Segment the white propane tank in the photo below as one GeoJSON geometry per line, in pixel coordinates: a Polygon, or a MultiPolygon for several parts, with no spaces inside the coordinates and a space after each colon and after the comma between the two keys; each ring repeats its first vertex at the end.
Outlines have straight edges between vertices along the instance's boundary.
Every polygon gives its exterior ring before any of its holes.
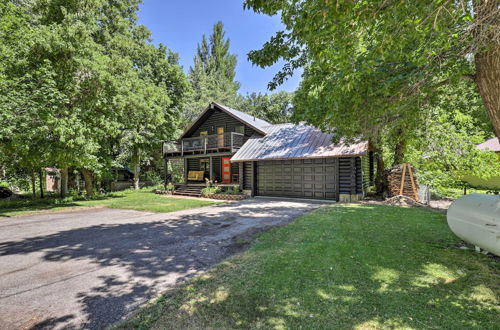
{"type": "Polygon", "coordinates": [[[447,221],[450,228],[456,235],[465,241],[493,254],[500,256],[500,196],[496,195],[474,194],[461,197],[452,203],[447,212],[447,221]]]}

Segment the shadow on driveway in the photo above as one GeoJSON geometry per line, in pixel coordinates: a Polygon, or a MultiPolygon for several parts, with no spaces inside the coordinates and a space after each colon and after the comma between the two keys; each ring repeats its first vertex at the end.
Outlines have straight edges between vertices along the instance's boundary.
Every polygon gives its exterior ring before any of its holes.
{"type": "MultiPolygon", "coordinates": [[[[6,241],[0,237],[0,263],[10,257],[25,259],[21,264],[33,265],[18,270],[10,264],[11,272],[0,274],[0,283],[7,277],[7,283],[13,282],[12,275],[33,283],[22,289],[7,288],[7,294],[0,294],[0,303],[26,308],[25,313],[11,316],[10,322],[15,326],[27,321],[15,319],[29,316],[31,307],[36,311],[41,288],[50,287],[55,302],[50,316],[34,322],[29,327],[36,329],[73,326],[94,329],[102,328],[118,320],[163,290],[178,284],[242,249],[240,238],[287,223],[296,217],[323,204],[272,200],[251,200],[233,204],[214,206],[168,214],[158,214],[145,216],[130,223],[105,223],[60,231],[47,235],[37,236],[15,241],[6,241]],[[48,279],[41,279],[51,265],[71,263],[71,271],[58,274],[48,279]],[[74,312],[60,315],[65,309],[58,306],[66,304],[75,304],[74,312]],[[37,271],[38,263],[45,267],[43,272],[37,271]]],[[[99,222],[99,211],[92,214],[99,222]]],[[[49,221],[45,226],[51,226],[49,221]]]]}

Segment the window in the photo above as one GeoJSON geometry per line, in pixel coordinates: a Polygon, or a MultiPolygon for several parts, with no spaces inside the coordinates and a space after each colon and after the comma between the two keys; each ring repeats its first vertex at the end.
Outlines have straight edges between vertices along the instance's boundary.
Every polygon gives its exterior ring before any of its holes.
{"type": "Polygon", "coordinates": [[[206,131],[201,131],[200,134],[200,136],[204,136],[208,135],[208,132],[206,131]]]}
{"type": "Polygon", "coordinates": [[[244,134],[244,128],[246,128],[242,125],[243,126],[236,126],[235,128],[235,132],[238,133],[244,134]]]}

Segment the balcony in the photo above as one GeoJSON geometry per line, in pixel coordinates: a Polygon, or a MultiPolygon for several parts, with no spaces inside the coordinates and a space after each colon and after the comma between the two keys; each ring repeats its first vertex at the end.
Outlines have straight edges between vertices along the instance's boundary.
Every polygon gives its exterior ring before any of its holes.
{"type": "Polygon", "coordinates": [[[173,141],[165,141],[163,144],[163,155],[172,157],[196,154],[204,154],[220,152],[235,152],[240,149],[244,142],[244,134],[233,132],[227,132],[223,134],[211,135],[205,135],[173,141]]]}

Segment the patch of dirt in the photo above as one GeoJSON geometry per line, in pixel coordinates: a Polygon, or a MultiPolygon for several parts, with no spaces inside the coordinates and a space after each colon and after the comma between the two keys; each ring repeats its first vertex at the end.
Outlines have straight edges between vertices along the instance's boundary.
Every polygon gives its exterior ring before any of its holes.
{"type": "Polygon", "coordinates": [[[418,202],[410,197],[401,195],[399,195],[383,200],[379,199],[371,198],[363,200],[361,203],[366,204],[371,204],[386,205],[406,207],[420,207],[430,209],[436,211],[445,213],[453,201],[454,200],[449,199],[445,200],[434,200],[429,202],[429,204],[418,202]]]}
{"type": "Polygon", "coordinates": [[[398,206],[407,206],[422,207],[426,207],[426,205],[415,200],[407,196],[399,195],[386,199],[383,203],[387,205],[398,206]]]}

